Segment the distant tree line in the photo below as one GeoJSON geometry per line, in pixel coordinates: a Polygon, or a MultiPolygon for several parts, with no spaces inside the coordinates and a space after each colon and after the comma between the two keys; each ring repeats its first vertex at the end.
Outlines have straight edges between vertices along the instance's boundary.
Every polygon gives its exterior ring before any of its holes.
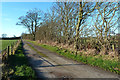
{"type": "Polygon", "coordinates": [[[7,34],[2,34],[1,36],[3,37],[0,37],[0,40],[10,40],[21,39],[21,37],[16,37],[14,34],[13,37],[7,37],[7,34]]]}
{"type": "Polygon", "coordinates": [[[55,2],[48,12],[47,13],[43,13],[42,11],[38,9],[34,9],[27,12],[25,16],[23,16],[19,17],[19,23],[18,21],[17,25],[22,25],[26,27],[28,29],[29,33],[30,34],[24,34],[22,35],[23,39],[37,40],[47,42],[57,42],[57,44],[63,43],[62,44],[74,45],[74,49],[76,50],[76,54],[77,56],[77,51],[82,50],[92,49],[96,49],[98,52],[103,51],[102,54],[108,54],[108,51],[112,50],[113,51],[118,47],[117,42],[117,37],[116,32],[118,28],[118,24],[116,24],[120,21],[120,17],[118,15],[118,9],[120,6],[117,2],[55,2]]]}
{"type": "Polygon", "coordinates": [[[7,36],[7,34],[2,34],[2,38],[6,38],[7,36]]]}

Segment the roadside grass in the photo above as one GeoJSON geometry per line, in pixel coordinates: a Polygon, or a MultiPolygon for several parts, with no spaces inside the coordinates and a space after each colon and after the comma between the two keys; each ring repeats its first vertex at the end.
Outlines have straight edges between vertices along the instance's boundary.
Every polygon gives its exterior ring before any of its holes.
{"type": "Polygon", "coordinates": [[[105,60],[104,61],[103,56],[98,55],[94,56],[87,56],[81,53],[80,54],[76,56],[77,55],[73,54],[75,53],[68,50],[60,48],[53,46],[42,44],[38,44],[38,43],[34,41],[26,40],[27,41],[32,43],[38,46],[42,47],[51,51],[51,52],[55,52],[60,55],[64,56],[70,59],[72,59],[76,61],[83,62],[83,63],[98,67],[103,68],[105,70],[107,70],[115,73],[120,74],[120,62],[112,60],[113,61],[109,60],[105,60]]]}
{"type": "Polygon", "coordinates": [[[31,67],[30,67],[26,57],[23,52],[23,46],[22,42],[21,42],[17,49],[15,53],[15,55],[10,55],[8,58],[8,62],[9,66],[8,64],[9,71],[9,75],[10,77],[11,75],[10,80],[17,80],[15,79],[20,80],[18,79],[26,80],[31,80],[32,78],[32,80],[36,78],[34,70],[33,71],[31,67]]]}

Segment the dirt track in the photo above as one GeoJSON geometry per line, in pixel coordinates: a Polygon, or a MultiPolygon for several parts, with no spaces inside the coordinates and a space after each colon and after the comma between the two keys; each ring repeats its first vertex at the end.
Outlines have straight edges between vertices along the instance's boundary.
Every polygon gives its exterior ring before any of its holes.
{"type": "Polygon", "coordinates": [[[86,65],[82,63],[77,62],[69,59],[67,59],[55,53],[49,51],[40,47],[24,41],[24,45],[25,53],[28,58],[30,63],[35,70],[37,74],[38,78],[61,78],[65,77],[70,78],[118,78],[118,75],[110,72],[109,71],[105,71],[102,69],[95,67],[91,67],[93,66],[86,65]],[[27,45],[26,43],[30,44],[36,49],[40,52],[48,56],[49,57],[42,57],[27,45]]]}

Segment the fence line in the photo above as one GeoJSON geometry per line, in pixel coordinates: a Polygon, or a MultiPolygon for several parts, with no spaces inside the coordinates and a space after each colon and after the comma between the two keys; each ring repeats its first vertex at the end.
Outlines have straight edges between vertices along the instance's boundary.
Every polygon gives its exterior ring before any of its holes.
{"type": "Polygon", "coordinates": [[[22,40],[19,40],[15,42],[9,46],[7,46],[7,48],[1,51],[3,52],[1,52],[2,58],[2,64],[3,62],[2,71],[2,78],[6,80],[8,80],[8,77],[9,71],[7,67],[9,64],[8,65],[8,60],[7,60],[9,56],[10,55],[14,55],[17,48],[22,40]]]}
{"type": "Polygon", "coordinates": [[[9,46],[8,45],[6,49],[5,47],[5,49],[1,51],[2,58],[2,62],[4,62],[9,56],[10,55],[14,55],[15,54],[15,50],[16,50],[18,46],[21,41],[22,40],[19,40],[15,42],[9,46]]]}

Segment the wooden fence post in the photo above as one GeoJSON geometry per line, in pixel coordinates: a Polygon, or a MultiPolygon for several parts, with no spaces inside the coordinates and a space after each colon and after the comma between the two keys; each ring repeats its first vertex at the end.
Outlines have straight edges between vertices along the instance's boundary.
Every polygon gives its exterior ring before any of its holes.
{"type": "Polygon", "coordinates": [[[14,47],[12,43],[11,48],[11,55],[13,55],[13,47],[14,47]]]}
{"type": "Polygon", "coordinates": [[[10,49],[9,54],[10,56],[12,52],[11,52],[12,50],[12,46],[10,44],[10,49]]]}
{"type": "Polygon", "coordinates": [[[112,48],[112,50],[115,51],[115,47],[113,43],[112,48]]]}
{"type": "Polygon", "coordinates": [[[13,48],[12,53],[14,56],[15,52],[14,50],[15,48],[14,44],[12,50],[13,48]]]}
{"type": "Polygon", "coordinates": [[[9,56],[10,47],[8,45],[8,49],[7,54],[9,56]]]}

